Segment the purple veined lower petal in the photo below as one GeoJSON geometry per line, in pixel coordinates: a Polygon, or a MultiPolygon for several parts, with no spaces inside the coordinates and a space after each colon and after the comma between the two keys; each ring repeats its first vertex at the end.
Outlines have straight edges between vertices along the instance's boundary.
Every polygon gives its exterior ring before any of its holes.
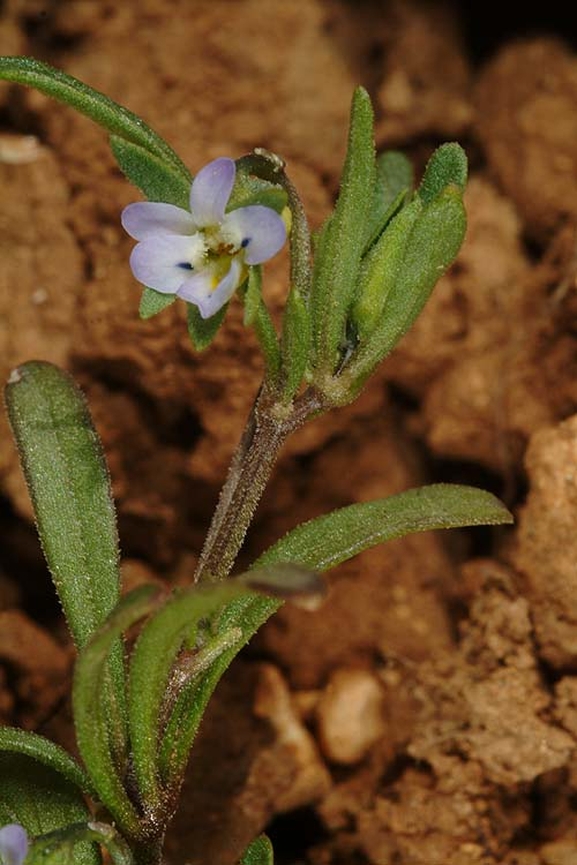
{"type": "Polygon", "coordinates": [[[205,319],[209,318],[219,311],[231,298],[241,281],[243,269],[242,264],[238,258],[233,258],[229,269],[215,287],[216,278],[216,268],[208,267],[191,277],[183,284],[178,292],[179,297],[198,306],[201,317],[205,319]]]}
{"type": "Polygon", "coordinates": [[[18,824],[9,824],[0,828],[0,861],[5,865],[22,865],[28,852],[28,837],[24,828],[18,824]]]}
{"type": "Polygon", "coordinates": [[[121,219],[122,226],[129,235],[138,241],[142,241],[152,237],[164,234],[190,235],[195,232],[196,228],[192,215],[187,211],[172,204],[149,202],[139,202],[128,205],[122,212],[121,219]]]}
{"type": "Polygon", "coordinates": [[[160,235],[138,243],[131,253],[130,265],[135,278],[144,285],[163,293],[176,294],[181,285],[190,277],[191,272],[198,267],[202,267],[205,248],[204,240],[199,233],[188,237],[177,235],[160,235]]]}
{"type": "Polygon", "coordinates": [[[198,227],[214,226],[220,224],[224,217],[225,211],[234,183],[236,172],[236,166],[232,159],[225,157],[221,157],[210,162],[199,171],[192,184],[190,196],[190,207],[195,222],[198,227]]]}
{"type": "Polygon", "coordinates": [[[245,260],[247,264],[252,265],[263,263],[275,255],[282,247],[286,239],[286,226],[279,214],[271,208],[261,205],[250,205],[232,211],[225,216],[223,227],[223,234],[234,236],[237,245],[245,249],[245,260]]]}

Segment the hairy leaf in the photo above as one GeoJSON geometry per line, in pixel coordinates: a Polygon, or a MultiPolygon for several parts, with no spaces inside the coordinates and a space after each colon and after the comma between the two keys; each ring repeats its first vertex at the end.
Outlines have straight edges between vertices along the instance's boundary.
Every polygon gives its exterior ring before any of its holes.
{"type": "Polygon", "coordinates": [[[0,58],[0,78],[9,81],[32,87],[64,104],[68,105],[93,120],[109,132],[142,148],[170,165],[186,179],[190,176],[188,170],[170,146],[136,115],[111,99],[75,78],[57,69],[30,57],[6,56],[0,58]]]}
{"type": "Polygon", "coordinates": [[[357,88],[353,98],[347,154],[343,171],[339,196],[333,213],[323,232],[322,242],[317,249],[311,303],[315,367],[331,376],[338,364],[341,345],[344,338],[346,319],[355,289],[360,260],[365,245],[367,220],[375,181],[375,161],[373,135],[373,113],[369,96],[363,88],[357,88]]]}
{"type": "MultiPolygon", "coordinates": [[[[85,822],[90,819],[81,791],[58,772],[23,754],[11,753],[0,753],[0,825],[19,822],[32,837],[63,828],[72,823],[85,822]]],[[[98,865],[101,861],[100,855],[92,844],[83,843],[74,848],[74,858],[70,859],[70,865],[98,865]]]]}
{"type": "Polygon", "coordinates": [[[0,754],[4,752],[18,754],[31,758],[62,775],[66,780],[87,794],[93,796],[94,792],[90,781],[81,767],[64,749],[42,736],[32,732],[10,727],[0,727],[0,754]]]}
{"type": "Polygon", "coordinates": [[[411,490],[379,500],[349,506],[299,525],[266,551],[255,563],[255,567],[280,562],[290,562],[321,571],[327,570],[369,548],[390,540],[412,533],[444,528],[481,525],[494,525],[512,522],[512,516],[502,503],[491,494],[471,487],[447,484],[437,484],[411,490]]]}
{"type": "Polygon", "coordinates": [[[421,183],[418,190],[419,197],[426,203],[433,201],[447,186],[454,185],[463,192],[466,184],[468,168],[466,153],[457,142],[443,144],[435,150],[428,163],[421,183]]]}
{"type": "Polygon", "coordinates": [[[170,164],[138,145],[124,139],[116,135],[111,135],[110,142],[112,151],[123,173],[150,201],[170,203],[188,210],[192,177],[187,178],[170,164]]]}
{"type": "Polygon", "coordinates": [[[376,162],[376,179],[372,206],[368,218],[366,246],[370,246],[382,232],[394,214],[399,210],[412,186],[413,182],[413,171],[411,163],[403,153],[396,151],[386,151],[378,156],[376,162]]]}
{"type": "Polygon", "coordinates": [[[42,547],[72,633],[78,646],[82,647],[115,606],[119,596],[120,579],[117,529],[108,473],[101,445],[93,425],[84,397],[70,375],[47,362],[32,361],[15,368],[6,387],[6,401],[9,417],[33,504],[42,547]]]}
{"type": "Polygon", "coordinates": [[[143,586],[126,595],[119,603],[106,622],[79,655],[76,666],[73,689],[73,706],[78,745],[82,757],[86,765],[99,797],[123,830],[137,836],[139,829],[139,817],[125,789],[125,775],[129,767],[121,764],[119,757],[114,751],[114,743],[109,735],[111,702],[102,699],[108,688],[108,659],[113,648],[122,633],[153,610],[157,602],[158,590],[150,586],[143,586]]]}

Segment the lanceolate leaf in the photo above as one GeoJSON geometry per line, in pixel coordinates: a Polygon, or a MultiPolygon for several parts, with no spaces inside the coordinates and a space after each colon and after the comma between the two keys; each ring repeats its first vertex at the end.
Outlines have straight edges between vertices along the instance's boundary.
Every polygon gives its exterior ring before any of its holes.
{"type": "Polygon", "coordinates": [[[491,494],[471,487],[446,484],[438,484],[411,490],[376,501],[351,505],[300,525],[266,551],[255,563],[255,567],[278,562],[290,562],[321,571],[327,570],[351,558],[362,551],[381,543],[412,533],[436,529],[480,525],[494,525],[512,522],[512,516],[502,503],[491,494]]]}
{"type": "Polygon", "coordinates": [[[142,147],[113,134],[110,139],[112,151],[121,169],[125,175],[133,184],[139,188],[150,201],[170,203],[188,210],[192,177],[187,178],[171,164],[151,153],[142,147]]]}
{"type": "Polygon", "coordinates": [[[34,508],[40,540],[75,642],[81,648],[114,607],[118,599],[120,582],[117,529],[108,473],[99,439],[92,423],[84,397],[70,376],[52,364],[34,360],[15,368],[5,389],[8,412],[34,508]]]}
{"type": "Polygon", "coordinates": [[[34,88],[73,108],[90,118],[111,133],[137,145],[171,166],[186,179],[190,176],[188,170],[170,146],[151,129],[139,117],[101,93],[62,71],[29,57],[8,56],[0,58],[0,79],[11,81],[34,88]]]}
{"type": "MultiPolygon", "coordinates": [[[[393,285],[389,288],[381,316],[342,377],[358,390],[380,361],[391,352],[421,312],[436,283],[457,255],[464,237],[466,228],[466,218],[461,191],[456,185],[447,188],[431,202],[426,203],[411,226],[404,248],[403,260],[393,285]]],[[[395,221],[403,219],[405,213],[421,199],[417,198],[413,204],[401,211],[395,221]]],[[[389,231],[394,229],[393,223],[382,238],[384,243],[389,231]]]]}
{"type": "Polygon", "coordinates": [[[94,792],[90,781],[81,767],[65,750],[49,740],[35,733],[11,727],[0,727],[0,752],[19,754],[33,759],[47,767],[59,773],[65,779],[87,794],[94,797],[94,792]]]}
{"type": "Polygon", "coordinates": [[[196,588],[171,598],[144,627],[133,651],[130,669],[129,715],[133,768],[138,788],[151,808],[161,807],[163,798],[159,773],[158,758],[162,709],[174,663],[182,648],[192,645],[199,620],[215,613],[225,602],[246,591],[243,587],[230,582],[204,588],[196,588]]]}
{"type": "MultiPolygon", "coordinates": [[[[11,823],[20,823],[32,837],[63,828],[72,823],[85,822],[91,818],[80,790],[55,771],[22,754],[1,753],[0,758],[0,825],[11,823]]],[[[69,860],[70,865],[98,865],[102,859],[92,843],[77,844],[74,850],[74,858],[69,860]]]]}
{"type": "Polygon", "coordinates": [[[339,359],[339,348],[344,337],[346,317],[355,288],[360,259],[365,245],[367,221],[375,179],[375,164],[373,134],[373,114],[369,95],[359,87],[353,97],[348,147],[338,200],[329,223],[323,230],[322,241],[319,245],[315,259],[315,274],[311,298],[313,341],[316,357],[315,366],[326,374],[332,375],[339,359]]]}
{"type": "Polygon", "coordinates": [[[466,153],[458,143],[453,142],[444,144],[435,150],[428,163],[421,183],[418,190],[419,197],[425,202],[430,202],[449,185],[455,185],[463,192],[466,184],[468,168],[466,153]]]}
{"type": "Polygon", "coordinates": [[[124,781],[128,766],[119,765],[110,736],[110,701],[102,698],[108,691],[108,658],[122,633],[153,610],[157,602],[158,590],[150,586],[143,586],[126,595],[117,606],[105,624],[79,655],[76,666],[73,690],[73,706],[78,746],[100,799],[113,816],[119,826],[130,834],[137,835],[140,828],[139,818],[125,788],[124,781]]]}
{"type": "Polygon", "coordinates": [[[386,151],[378,156],[376,162],[376,182],[366,235],[367,239],[366,245],[370,246],[383,230],[390,219],[400,208],[413,183],[413,170],[410,162],[405,155],[397,151],[386,151]]]}
{"type": "Polygon", "coordinates": [[[306,304],[297,288],[293,287],[289,293],[283,318],[281,347],[282,355],[283,389],[283,396],[288,402],[297,392],[303,379],[309,359],[311,344],[311,320],[306,304]]]}

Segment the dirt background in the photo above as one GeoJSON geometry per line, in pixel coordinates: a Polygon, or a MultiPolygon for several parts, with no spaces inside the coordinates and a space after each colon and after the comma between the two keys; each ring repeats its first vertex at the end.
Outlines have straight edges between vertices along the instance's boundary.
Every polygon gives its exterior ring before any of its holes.
{"type": "MultiPolygon", "coordinates": [[[[243,553],[247,561],[297,522],[335,507],[439,480],[474,483],[498,493],[516,511],[516,529],[416,536],[372,551],[334,572],[329,600],[316,614],[287,608],[272,620],[223,680],[198,740],[182,805],[167,846],[167,863],[233,865],[247,841],[268,825],[280,865],[576,865],[577,854],[577,27],[560,4],[517,15],[507,5],[327,0],[4,0],[0,5],[0,54],[28,53],[57,65],[129,106],[165,136],[194,171],[211,158],[263,146],[284,155],[315,227],[326,216],[337,187],[352,88],[362,82],[376,101],[378,147],[402,147],[420,170],[435,144],[457,138],[467,149],[473,171],[467,194],[469,229],[464,248],[419,321],[354,406],[313,423],[288,444],[243,553]]],[[[259,382],[260,358],[235,306],[213,348],[199,356],[191,352],[179,304],[145,324],[137,319],[139,292],[126,264],[131,242],[120,229],[119,212],[135,195],[115,167],[102,131],[36,93],[4,85],[0,89],[0,373],[4,380],[15,364],[33,357],[54,361],[73,371],[86,390],[110,462],[118,508],[127,584],[154,577],[175,583],[189,580],[230,456],[259,382]]],[[[5,417],[0,420],[0,719],[70,742],[67,692],[73,656],[41,558],[5,417]]],[[[278,308],[286,289],[286,260],[267,267],[266,296],[278,308]]]]}

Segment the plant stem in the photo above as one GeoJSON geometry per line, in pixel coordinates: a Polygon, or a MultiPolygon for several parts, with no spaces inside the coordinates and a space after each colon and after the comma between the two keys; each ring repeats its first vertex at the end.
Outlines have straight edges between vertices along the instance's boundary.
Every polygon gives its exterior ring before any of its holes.
{"type": "Polygon", "coordinates": [[[321,396],[312,389],[307,390],[289,407],[275,402],[263,387],[257,396],[239,445],[231,463],[227,479],[222,489],[217,507],[212,520],[195,574],[195,583],[207,579],[224,579],[231,571],[281,448],[289,435],[303,424],[307,419],[321,411],[324,407],[321,396]]]}
{"type": "Polygon", "coordinates": [[[163,860],[162,851],[164,838],[162,836],[160,839],[146,840],[132,845],[132,850],[134,865],[162,865],[163,860]]]}

